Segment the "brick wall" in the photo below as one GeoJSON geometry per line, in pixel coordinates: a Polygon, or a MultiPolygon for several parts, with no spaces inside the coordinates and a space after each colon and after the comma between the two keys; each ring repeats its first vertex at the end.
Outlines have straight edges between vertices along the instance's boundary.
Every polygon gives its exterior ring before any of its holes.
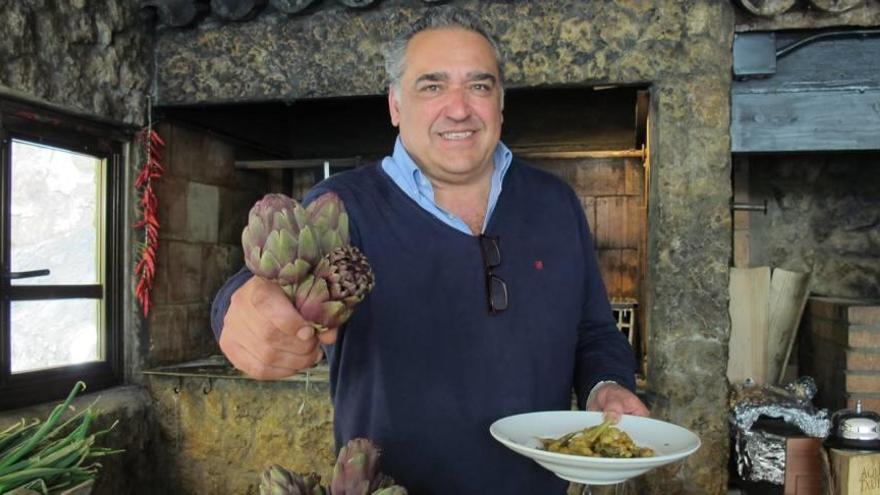
{"type": "Polygon", "coordinates": [[[854,408],[857,400],[861,400],[864,409],[880,412],[880,302],[859,300],[811,297],[808,303],[803,329],[799,343],[800,347],[799,356],[801,374],[812,376],[816,379],[819,390],[815,401],[818,406],[828,408],[832,411],[846,407],[854,408]]]}
{"type": "Polygon", "coordinates": [[[266,174],[234,169],[235,150],[233,145],[205,132],[166,122],[157,130],[166,142],[164,157],[165,173],[156,185],[159,202],[160,241],[152,309],[149,318],[149,347],[144,364],[148,367],[197,359],[220,352],[212,336],[209,319],[210,304],[216,291],[227,278],[242,266],[241,235],[250,206],[268,189],[266,174]]]}

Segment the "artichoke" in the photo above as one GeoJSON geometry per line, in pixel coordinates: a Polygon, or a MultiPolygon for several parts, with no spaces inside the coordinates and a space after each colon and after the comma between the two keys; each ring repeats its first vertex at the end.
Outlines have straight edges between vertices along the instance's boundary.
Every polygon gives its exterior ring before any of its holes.
{"type": "Polygon", "coordinates": [[[283,194],[268,194],[251,208],[247,224],[242,233],[242,243],[246,265],[254,274],[279,284],[291,300],[297,286],[314,268],[321,257],[335,248],[349,243],[348,217],[343,204],[335,193],[325,193],[319,197],[307,208],[303,208],[298,202],[283,194]]]}
{"type": "Polygon", "coordinates": [[[347,321],[356,306],[373,287],[374,279],[371,268],[365,256],[354,246],[343,246],[332,250],[320,260],[313,273],[307,277],[297,286],[294,296],[295,305],[303,317],[314,325],[319,332],[330,328],[335,328],[347,321]]]}
{"type": "Polygon", "coordinates": [[[310,473],[303,476],[288,470],[278,465],[272,465],[262,473],[259,486],[259,491],[260,495],[328,495],[324,487],[320,486],[320,476],[314,473],[310,473]]]}
{"type": "Polygon", "coordinates": [[[380,451],[373,442],[364,438],[356,438],[351,440],[339,452],[334,469],[330,490],[332,495],[369,495],[376,489],[378,485],[385,477],[378,474],[380,451]]]}
{"type": "Polygon", "coordinates": [[[317,235],[317,240],[322,253],[328,253],[337,247],[349,245],[349,237],[348,216],[342,202],[335,193],[329,192],[323,194],[309,204],[306,210],[308,224],[314,228],[317,235]]]}
{"type": "Polygon", "coordinates": [[[251,208],[247,224],[242,233],[242,243],[246,265],[254,274],[279,284],[290,297],[295,290],[296,284],[306,277],[322,255],[314,228],[307,224],[307,211],[297,202],[282,194],[268,194],[251,208]]]}

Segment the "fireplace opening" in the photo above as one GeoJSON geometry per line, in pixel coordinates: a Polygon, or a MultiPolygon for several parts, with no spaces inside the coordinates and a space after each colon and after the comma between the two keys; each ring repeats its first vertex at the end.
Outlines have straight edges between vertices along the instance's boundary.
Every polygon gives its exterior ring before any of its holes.
{"type": "MultiPolygon", "coordinates": [[[[562,178],[572,186],[581,201],[593,235],[595,251],[618,324],[633,346],[643,378],[647,368],[646,261],[649,164],[648,118],[650,89],[637,86],[513,88],[506,90],[502,140],[517,156],[562,178]]],[[[207,140],[225,142],[233,154],[191,152],[192,158],[209,162],[199,165],[212,168],[214,174],[258,176],[265,178],[265,192],[283,192],[298,198],[325,176],[380,159],[391,151],[398,131],[389,123],[386,95],[300,100],[289,102],[249,102],[193,107],[174,106],[157,109],[168,128],[187,130],[166,135],[170,150],[199,148],[207,140]]],[[[248,202],[243,199],[229,202],[237,207],[222,205],[223,193],[237,181],[226,181],[221,191],[221,225],[229,223],[232,233],[243,224],[248,202]]],[[[237,239],[231,234],[219,242],[235,243],[237,239]]],[[[227,270],[237,269],[232,262],[227,270]]]]}

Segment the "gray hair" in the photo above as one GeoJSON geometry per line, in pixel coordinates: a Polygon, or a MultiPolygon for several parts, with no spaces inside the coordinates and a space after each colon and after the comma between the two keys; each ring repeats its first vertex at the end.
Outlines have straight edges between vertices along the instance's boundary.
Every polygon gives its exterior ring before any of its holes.
{"type": "Polygon", "coordinates": [[[502,69],[503,61],[502,54],[497,41],[489,32],[487,24],[470,11],[448,6],[429,9],[424,16],[416,21],[395,38],[386,44],[384,52],[385,58],[385,68],[390,87],[396,90],[394,94],[399,95],[400,83],[405,67],[404,59],[409,41],[417,34],[425,30],[444,28],[460,28],[472,31],[484,37],[491,44],[498,66],[500,87],[503,101],[503,74],[502,69]]]}

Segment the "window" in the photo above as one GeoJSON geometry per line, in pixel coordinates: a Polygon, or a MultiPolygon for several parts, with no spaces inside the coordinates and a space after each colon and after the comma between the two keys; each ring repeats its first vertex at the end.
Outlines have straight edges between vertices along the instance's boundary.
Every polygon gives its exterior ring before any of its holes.
{"type": "Polygon", "coordinates": [[[65,396],[77,380],[83,380],[91,391],[117,384],[121,377],[121,315],[123,204],[122,136],[117,128],[15,102],[0,100],[0,257],[0,410],[54,400],[65,396]]]}

